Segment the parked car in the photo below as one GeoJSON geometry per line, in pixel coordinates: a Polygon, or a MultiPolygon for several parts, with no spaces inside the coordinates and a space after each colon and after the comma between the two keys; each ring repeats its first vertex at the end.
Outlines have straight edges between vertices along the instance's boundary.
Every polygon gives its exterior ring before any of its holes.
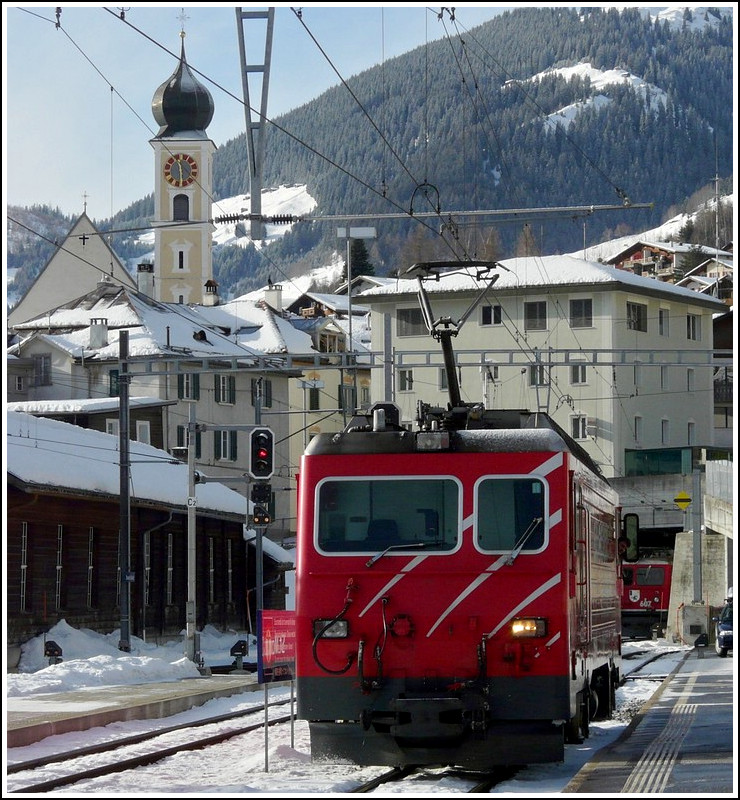
{"type": "Polygon", "coordinates": [[[713,618],[715,625],[715,647],[717,654],[721,657],[726,657],[729,650],[733,650],[733,615],[732,590],[730,590],[726,599],[725,604],[719,616],[713,618]]]}

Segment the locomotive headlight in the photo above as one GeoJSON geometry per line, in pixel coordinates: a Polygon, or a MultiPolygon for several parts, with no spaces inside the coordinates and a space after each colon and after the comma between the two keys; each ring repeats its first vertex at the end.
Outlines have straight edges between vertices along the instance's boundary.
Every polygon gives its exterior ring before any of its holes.
{"type": "Polygon", "coordinates": [[[316,619],[313,623],[313,627],[314,637],[321,635],[321,638],[338,639],[347,638],[349,633],[347,620],[342,619],[333,621],[330,619],[316,619]]]}
{"type": "Polygon", "coordinates": [[[536,637],[545,636],[547,631],[547,626],[545,618],[517,618],[512,621],[511,626],[511,632],[513,636],[518,638],[525,637],[536,637]]]}

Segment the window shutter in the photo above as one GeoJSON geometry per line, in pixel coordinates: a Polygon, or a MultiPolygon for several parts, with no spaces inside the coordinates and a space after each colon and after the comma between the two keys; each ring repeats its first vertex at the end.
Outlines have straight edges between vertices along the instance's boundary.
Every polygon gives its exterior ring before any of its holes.
{"type": "Polygon", "coordinates": [[[237,431],[233,430],[234,431],[229,431],[229,457],[231,461],[237,461],[237,431]]]}
{"type": "Polygon", "coordinates": [[[184,398],[184,374],[178,374],[177,379],[177,395],[180,400],[184,398]]]}
{"type": "Polygon", "coordinates": [[[228,400],[231,404],[236,404],[236,397],[235,376],[231,375],[233,376],[228,376],[228,391],[229,395],[228,400]]]}
{"type": "Polygon", "coordinates": [[[200,399],[199,394],[200,393],[199,386],[200,382],[200,378],[199,374],[195,373],[192,377],[193,382],[192,384],[193,390],[193,394],[192,399],[196,400],[196,401],[200,399]]]}
{"type": "Polygon", "coordinates": [[[221,376],[215,373],[214,378],[214,394],[216,403],[221,403],[221,376]]]}
{"type": "Polygon", "coordinates": [[[219,460],[221,457],[221,445],[220,430],[214,430],[214,456],[215,460],[219,460]]]}

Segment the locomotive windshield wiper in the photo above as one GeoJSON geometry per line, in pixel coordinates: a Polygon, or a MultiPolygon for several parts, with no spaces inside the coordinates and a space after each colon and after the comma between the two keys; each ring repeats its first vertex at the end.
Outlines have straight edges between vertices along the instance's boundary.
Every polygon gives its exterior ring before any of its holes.
{"type": "Polygon", "coordinates": [[[386,548],[369,559],[366,563],[366,567],[371,567],[385,555],[389,552],[395,550],[405,550],[414,548],[418,548],[422,549],[428,547],[435,546],[439,546],[445,543],[441,540],[434,540],[436,541],[422,542],[415,542],[404,544],[391,545],[386,548]]]}
{"type": "Polygon", "coordinates": [[[526,531],[522,535],[512,550],[507,561],[507,565],[512,565],[516,557],[517,557],[528,540],[537,528],[543,521],[543,517],[534,517],[526,531]]]}

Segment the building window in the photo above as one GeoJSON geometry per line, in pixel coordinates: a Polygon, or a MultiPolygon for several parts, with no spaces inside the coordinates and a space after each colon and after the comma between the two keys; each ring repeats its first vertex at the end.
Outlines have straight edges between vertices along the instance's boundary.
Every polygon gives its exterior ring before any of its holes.
{"type": "Polygon", "coordinates": [[[86,603],[88,608],[96,607],[95,577],[96,544],[94,528],[90,527],[88,533],[88,563],[87,574],[86,603]]]}
{"type": "Polygon", "coordinates": [[[529,386],[546,386],[548,382],[547,377],[547,370],[545,366],[540,364],[530,365],[529,372],[529,386]]]}
{"type": "Polygon", "coordinates": [[[109,370],[108,375],[108,397],[119,397],[119,372],[118,368],[113,370],[109,370]]]}
{"type": "Polygon", "coordinates": [[[173,199],[173,221],[187,221],[189,218],[189,197],[185,194],[178,194],[173,199]]]}
{"type": "Polygon", "coordinates": [[[487,326],[494,325],[502,325],[502,307],[499,305],[485,305],[481,307],[481,325],[487,326]]]}
{"type": "MultiPolygon", "coordinates": [[[[187,436],[187,427],[184,425],[178,425],[176,429],[176,447],[181,448],[188,447],[187,436]]],[[[201,458],[201,431],[195,431],[195,457],[197,461],[201,458]]]]}
{"type": "Polygon", "coordinates": [[[413,370],[409,369],[399,370],[399,391],[413,391],[413,370]]]}
{"type": "Polygon", "coordinates": [[[669,313],[668,309],[659,309],[659,315],[658,319],[659,323],[659,335],[665,337],[669,336],[669,313]]]}
{"type": "Polygon", "coordinates": [[[63,563],[63,549],[64,541],[62,525],[57,525],[57,532],[56,565],[55,593],[54,600],[56,611],[60,611],[62,607],[63,563]]]}
{"type": "Polygon", "coordinates": [[[687,444],[693,447],[696,443],[696,437],[695,432],[696,426],[694,422],[688,422],[687,429],[687,444]]]}
{"type": "Polygon", "coordinates": [[[669,420],[665,419],[661,419],[661,444],[666,446],[669,442],[669,420]]]}
{"type": "Polygon", "coordinates": [[[214,381],[215,401],[219,404],[234,405],[236,401],[235,375],[214,375],[214,381]]]}
{"type": "Polygon", "coordinates": [[[215,602],[215,578],[216,576],[215,541],[213,536],[208,537],[208,599],[211,604],[215,602]]]}
{"type": "Polygon", "coordinates": [[[636,361],[633,365],[633,382],[635,387],[642,386],[642,366],[641,362],[636,361]]]}
{"type": "Polygon", "coordinates": [[[643,425],[643,419],[639,416],[634,416],[634,439],[636,443],[642,443],[643,431],[642,432],[643,425]]]}
{"type": "Polygon", "coordinates": [[[546,312],[546,301],[539,301],[535,302],[524,302],[524,326],[525,330],[545,330],[547,321],[546,312]]]}
{"type": "Polygon", "coordinates": [[[660,366],[660,387],[662,391],[667,391],[669,388],[669,367],[664,365],[660,366]]]}
{"type": "Polygon", "coordinates": [[[166,604],[170,606],[173,605],[174,599],[174,538],[172,533],[168,533],[167,540],[166,563],[166,604]]]}
{"type": "Polygon", "coordinates": [[[438,373],[438,387],[440,391],[447,391],[449,387],[448,384],[447,371],[445,367],[440,367],[438,373]]]}
{"type": "Polygon", "coordinates": [[[23,392],[25,389],[25,382],[23,376],[15,376],[15,392],[23,392]]]}
{"type": "Polygon", "coordinates": [[[695,370],[692,368],[687,368],[687,392],[693,392],[695,389],[695,370]]]}
{"type": "Polygon", "coordinates": [[[309,387],[308,392],[308,406],[309,410],[314,411],[320,410],[320,389],[315,387],[309,387]]]}
{"type": "Polygon", "coordinates": [[[227,577],[226,590],[226,599],[229,603],[234,601],[234,553],[233,555],[234,545],[233,541],[229,539],[226,543],[226,573],[227,577]]]}
{"type": "Polygon", "coordinates": [[[592,299],[583,299],[574,299],[570,300],[570,328],[580,328],[593,327],[592,299]]]}
{"type": "Polygon", "coordinates": [[[185,269],[185,256],[184,251],[180,250],[177,255],[178,259],[177,269],[181,271],[185,269]]]}
{"type": "Polygon", "coordinates": [[[214,456],[215,460],[228,461],[237,461],[237,431],[233,430],[214,430],[214,456]]]}
{"type": "Polygon", "coordinates": [[[195,373],[182,373],[177,376],[178,384],[178,399],[199,401],[199,395],[200,391],[199,386],[199,374],[195,373]]]}
{"type": "Polygon", "coordinates": [[[626,306],[627,318],[627,326],[629,330],[647,332],[647,305],[633,302],[627,302],[626,306]]]}
{"type": "Polygon", "coordinates": [[[399,308],[397,311],[397,336],[410,336],[427,335],[428,331],[424,322],[421,310],[420,308],[399,308]]]}
{"type": "Polygon", "coordinates": [[[573,385],[587,384],[587,365],[585,364],[572,364],[570,368],[570,383],[573,385]]]}
{"type": "Polygon", "coordinates": [[[574,439],[587,439],[587,416],[571,416],[571,434],[574,439]]]}
{"type": "Polygon", "coordinates": [[[354,385],[350,384],[338,384],[337,395],[339,406],[339,410],[354,413],[356,406],[356,393],[354,385]]]}
{"type": "Polygon", "coordinates": [[[149,532],[145,532],[143,538],[142,544],[143,548],[143,560],[144,582],[143,593],[144,595],[143,602],[145,606],[151,606],[151,536],[149,532]]]}
{"type": "Polygon", "coordinates": [[[52,385],[51,372],[51,354],[39,354],[32,356],[33,364],[33,374],[34,386],[52,385]]]}
{"type": "Polygon", "coordinates": [[[29,566],[28,561],[29,548],[28,527],[28,522],[21,522],[20,563],[20,602],[19,609],[22,613],[27,611],[28,583],[29,566]]]}
{"type": "Polygon", "coordinates": [[[259,405],[264,408],[268,408],[272,407],[273,398],[272,397],[272,381],[268,379],[260,378],[251,380],[251,404],[255,407],[259,405]]]}
{"type": "Polygon", "coordinates": [[[136,420],[136,441],[146,444],[151,444],[150,422],[143,420],[136,420]]]}
{"type": "Polygon", "coordinates": [[[107,418],[105,421],[105,432],[111,435],[118,436],[119,434],[119,418],[107,418]]]}
{"type": "Polygon", "coordinates": [[[701,339],[701,316],[693,314],[687,314],[687,340],[700,341],[701,339]]]}
{"type": "Polygon", "coordinates": [[[362,386],[360,392],[361,403],[362,407],[369,407],[370,403],[371,394],[370,393],[370,387],[366,386],[362,386]]]}

